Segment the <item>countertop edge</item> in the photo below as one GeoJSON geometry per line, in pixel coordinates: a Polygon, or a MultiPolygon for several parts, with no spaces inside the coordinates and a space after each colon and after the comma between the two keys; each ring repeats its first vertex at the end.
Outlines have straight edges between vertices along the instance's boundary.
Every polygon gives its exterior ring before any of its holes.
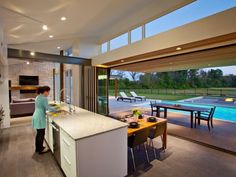
{"type": "MultiPolygon", "coordinates": [[[[79,138],[74,138],[70,135],[71,138],[76,141],[87,138],[94,136],[95,136],[105,133],[109,132],[123,128],[128,127],[128,124],[127,126],[123,126],[109,130],[101,132],[91,135],[86,136],[79,138]]],[[[64,131],[66,132],[65,129],[64,131]]],[[[67,134],[69,135],[68,132],[67,134]]]]}

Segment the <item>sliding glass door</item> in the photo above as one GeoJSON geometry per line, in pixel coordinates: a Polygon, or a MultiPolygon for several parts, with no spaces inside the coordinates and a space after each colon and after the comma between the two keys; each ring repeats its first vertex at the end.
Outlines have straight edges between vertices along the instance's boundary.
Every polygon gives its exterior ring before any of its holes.
{"type": "Polygon", "coordinates": [[[66,70],[65,73],[65,97],[66,99],[64,100],[68,103],[72,103],[73,102],[72,93],[72,88],[73,90],[72,83],[72,70],[70,69],[68,70],[66,70]]]}
{"type": "Polygon", "coordinates": [[[108,115],[109,111],[108,100],[109,102],[108,95],[108,88],[109,76],[110,70],[106,68],[98,68],[97,66],[96,70],[97,76],[97,113],[105,115],[108,115]]]}

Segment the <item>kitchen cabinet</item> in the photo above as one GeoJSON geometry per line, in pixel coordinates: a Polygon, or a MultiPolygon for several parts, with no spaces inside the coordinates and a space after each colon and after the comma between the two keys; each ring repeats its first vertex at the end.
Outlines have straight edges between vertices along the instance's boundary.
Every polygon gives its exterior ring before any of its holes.
{"type": "Polygon", "coordinates": [[[60,129],[60,138],[61,156],[61,167],[66,175],[68,177],[75,177],[77,176],[76,165],[77,167],[76,158],[76,147],[75,142],[64,130],[60,129]]]}
{"type": "Polygon", "coordinates": [[[50,118],[46,117],[46,122],[45,135],[45,140],[48,144],[49,140],[49,126],[48,119],[50,118]]]}
{"type": "MultiPolygon", "coordinates": [[[[57,117],[49,117],[48,126],[48,143],[51,150],[53,151],[53,141],[55,148],[54,156],[64,173],[68,177],[123,177],[127,175],[127,124],[86,110],[76,107],[75,113],[64,115],[60,115],[57,117]],[[55,137],[55,132],[60,134],[55,137]],[[57,127],[53,129],[53,128],[52,124],[57,127]],[[58,152],[60,153],[59,158],[58,157],[58,152]]],[[[67,107],[61,107],[66,110],[67,107]]]]}
{"type": "Polygon", "coordinates": [[[45,136],[45,139],[51,151],[53,152],[53,130],[52,123],[52,119],[48,116],[46,120],[45,136]]]}

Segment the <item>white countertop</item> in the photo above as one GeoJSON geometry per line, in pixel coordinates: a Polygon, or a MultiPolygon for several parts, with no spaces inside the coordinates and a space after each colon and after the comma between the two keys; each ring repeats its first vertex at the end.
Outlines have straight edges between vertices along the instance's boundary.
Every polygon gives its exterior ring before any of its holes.
{"type": "MultiPolygon", "coordinates": [[[[102,133],[128,126],[127,124],[111,118],[98,114],[91,112],[81,108],[75,107],[76,111],[70,115],[60,115],[57,117],[50,116],[51,119],[61,128],[67,133],[75,140],[76,140],[102,133]]],[[[61,109],[68,110],[66,106],[61,109]]]]}

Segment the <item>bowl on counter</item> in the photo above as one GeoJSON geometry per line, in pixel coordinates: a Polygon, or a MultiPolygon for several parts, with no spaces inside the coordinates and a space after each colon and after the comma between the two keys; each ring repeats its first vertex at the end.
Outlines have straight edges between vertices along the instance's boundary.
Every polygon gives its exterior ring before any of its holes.
{"type": "Polygon", "coordinates": [[[138,122],[130,122],[128,127],[131,128],[139,128],[139,126],[138,122]]]}

